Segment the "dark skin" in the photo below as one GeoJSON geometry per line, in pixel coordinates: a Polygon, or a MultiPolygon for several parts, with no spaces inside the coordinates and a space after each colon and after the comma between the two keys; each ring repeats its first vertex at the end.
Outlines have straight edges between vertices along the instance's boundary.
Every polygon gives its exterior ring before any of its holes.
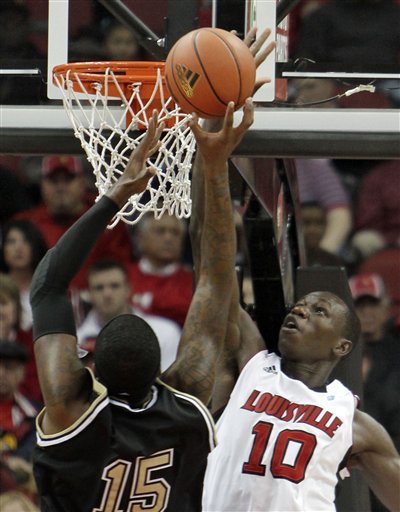
{"type": "MultiPolygon", "coordinates": [[[[253,324],[252,320],[239,306],[239,289],[235,270],[232,266],[232,277],[233,287],[225,338],[217,364],[217,379],[211,383],[213,387],[211,408],[214,412],[226,404],[227,400],[241,369],[248,360],[248,354],[249,350],[255,353],[266,347],[261,335],[257,332],[252,336],[247,336],[245,345],[241,335],[241,330],[247,331],[247,327],[253,324]]],[[[206,179],[203,173],[204,163],[198,153],[194,162],[192,182],[192,200],[193,206],[190,224],[190,235],[196,280],[198,276],[202,252],[200,243],[206,209],[204,200],[206,179]]],[[[264,30],[257,38],[257,28],[252,28],[245,37],[244,41],[254,57],[257,68],[272,53],[276,45],[275,41],[267,43],[271,33],[269,29],[264,30]]],[[[203,122],[208,131],[218,131],[222,123],[221,119],[214,119],[203,122]]],[[[261,77],[256,80],[254,92],[271,80],[267,77],[261,77]]],[[[233,227],[232,236],[237,237],[233,227]]]]}
{"type": "MultiPolygon", "coordinates": [[[[284,320],[279,337],[279,349],[282,355],[282,369],[291,378],[299,380],[311,388],[319,387],[325,385],[335,365],[352,350],[352,342],[344,336],[345,317],[347,313],[347,306],[337,295],[322,291],[310,294],[298,301],[284,320]]],[[[400,469],[400,458],[390,437],[384,428],[370,416],[356,409],[353,421],[353,443],[350,464],[360,469],[372,490],[390,511],[400,511],[399,479],[400,469]]],[[[217,379],[213,382],[208,380],[207,385],[213,386],[212,399],[212,409],[217,410],[226,404],[239,374],[247,362],[259,351],[265,349],[266,345],[256,325],[247,313],[240,306],[236,274],[232,266],[233,286],[225,340],[218,362],[217,379]]],[[[197,157],[192,187],[193,211],[191,221],[191,236],[196,272],[201,258],[201,250],[199,246],[206,207],[204,203],[204,189],[205,179],[202,173],[204,162],[197,157]]],[[[218,129],[219,121],[207,121],[209,129],[218,129]]],[[[260,47],[257,42],[255,54],[259,51],[260,47]]],[[[233,220],[226,218],[226,222],[233,220]]]]}
{"type": "MultiPolygon", "coordinates": [[[[229,188],[227,159],[253,121],[253,104],[248,100],[244,108],[242,122],[233,128],[234,104],[228,105],[222,129],[215,133],[209,133],[201,128],[195,115],[190,124],[197,141],[198,150],[204,160],[204,173],[206,177],[205,202],[207,206],[201,243],[202,254],[198,283],[187,317],[176,362],[162,377],[168,384],[195,395],[206,403],[210,400],[216,365],[225,335],[232,287],[232,271],[235,255],[235,239],[233,235],[233,219],[229,188]]],[[[92,387],[89,374],[77,355],[76,337],[68,334],[59,333],[44,335],[35,342],[35,353],[41,387],[46,408],[41,427],[45,434],[54,434],[72,425],[89,407],[92,387]]],[[[146,134],[139,146],[134,150],[124,173],[107,195],[121,208],[131,195],[141,192],[146,188],[149,179],[153,176],[154,170],[146,166],[146,160],[157,150],[163,126],[158,126],[156,111],[151,120],[146,134]]]]}
{"type": "MultiPolygon", "coordinates": [[[[289,377],[299,380],[311,388],[324,386],[337,363],[352,350],[352,342],[343,335],[344,317],[347,306],[339,297],[328,292],[315,292],[305,296],[296,303],[284,320],[280,333],[278,346],[282,356],[282,369],[289,377]]],[[[360,469],[370,488],[388,509],[394,512],[400,510],[399,478],[400,472],[400,457],[387,431],[371,416],[357,409],[353,419],[353,442],[350,462],[350,466],[360,469]]],[[[249,359],[257,353],[252,343],[253,339],[261,336],[255,323],[246,318],[246,328],[238,326],[242,336],[242,348],[244,353],[246,346],[246,336],[250,341],[245,359],[249,359]]]]}
{"type": "MultiPolygon", "coordinates": [[[[294,306],[284,320],[280,333],[278,346],[282,356],[282,369],[289,377],[299,380],[311,388],[324,386],[337,363],[352,350],[352,342],[343,335],[344,320],[347,306],[339,297],[328,292],[316,292],[307,295],[294,306]]],[[[390,511],[400,511],[400,499],[398,491],[400,468],[400,457],[389,435],[381,425],[366,413],[356,410],[353,419],[353,442],[350,465],[359,468],[373,491],[390,511]]],[[[220,360],[220,366],[225,372],[216,381],[213,402],[217,401],[219,406],[224,398],[227,400],[236,380],[236,371],[240,372],[247,361],[259,351],[257,345],[261,342],[264,348],[265,344],[256,325],[237,303],[239,314],[235,317],[239,323],[230,325],[230,332],[238,333],[233,344],[228,341],[224,346],[224,357],[228,357],[227,364],[220,360]]]]}
{"type": "Polygon", "coordinates": [[[204,237],[204,230],[200,239],[200,258],[196,260],[197,277],[195,294],[187,315],[179,347],[177,360],[162,376],[163,380],[177,389],[181,389],[198,397],[206,404],[210,401],[214,382],[216,377],[217,363],[220,357],[226,332],[233,282],[233,270],[236,247],[232,207],[229,190],[228,169],[227,159],[253,121],[253,106],[251,101],[247,100],[243,110],[243,120],[237,127],[233,127],[234,103],[228,105],[222,129],[216,132],[205,131],[201,128],[195,115],[190,125],[196,139],[205,179],[204,194],[204,228],[208,234],[204,237]]]}

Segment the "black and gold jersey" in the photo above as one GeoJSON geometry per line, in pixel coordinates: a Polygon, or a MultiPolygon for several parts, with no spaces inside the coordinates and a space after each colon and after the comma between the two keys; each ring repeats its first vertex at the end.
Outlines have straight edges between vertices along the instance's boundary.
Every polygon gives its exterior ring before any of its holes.
{"type": "Polygon", "coordinates": [[[143,409],[134,409],[126,402],[108,395],[106,388],[93,378],[93,400],[90,407],[81,418],[67,429],[57,434],[47,435],[43,433],[40,426],[44,411],[37,418],[37,445],[34,456],[34,471],[41,500],[41,511],[46,512],[94,512],[139,511],[143,510],[185,512],[201,510],[202,483],[208,454],[215,446],[214,424],[205,406],[196,398],[173,389],[158,380],[152,388],[152,399],[143,409]]]}

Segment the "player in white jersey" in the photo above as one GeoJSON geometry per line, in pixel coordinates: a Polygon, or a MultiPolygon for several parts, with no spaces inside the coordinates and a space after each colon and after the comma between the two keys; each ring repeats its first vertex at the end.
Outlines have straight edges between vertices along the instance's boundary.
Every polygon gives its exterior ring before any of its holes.
{"type": "MultiPolygon", "coordinates": [[[[218,447],[209,455],[204,485],[202,506],[204,512],[291,512],[334,511],[334,491],[340,466],[346,455],[350,454],[350,464],[359,467],[372,490],[391,512],[400,511],[399,477],[400,473],[400,458],[389,435],[381,425],[368,415],[356,409],[353,394],[337,381],[328,384],[330,374],[338,362],[349,353],[359,337],[359,322],[354,312],[337,296],[329,292],[314,292],[303,297],[285,318],[280,333],[278,347],[282,357],[262,351],[253,356],[241,372],[227,405],[217,424],[218,447]]],[[[240,321],[238,327],[242,336],[241,356],[247,339],[262,338],[256,326],[247,319],[245,331],[240,321]]],[[[245,318],[242,310],[238,318],[245,318]]]]}
{"type": "Polygon", "coordinates": [[[337,380],[320,390],[309,389],[306,385],[287,376],[281,370],[281,360],[276,354],[263,351],[253,357],[241,373],[228,405],[217,425],[218,445],[208,457],[208,468],[206,476],[203,509],[209,511],[297,511],[334,511],[334,490],[337,482],[336,473],[352,444],[352,424],[356,401],[351,392],[337,380]]]}
{"type": "MultiPolygon", "coordinates": [[[[234,358],[243,360],[248,339],[248,355],[250,360],[241,373],[224,411],[217,424],[218,446],[208,457],[202,500],[203,512],[298,512],[317,512],[334,511],[334,492],[340,464],[349,452],[350,463],[360,469],[372,490],[391,512],[400,511],[399,477],[400,473],[400,458],[390,437],[383,427],[371,417],[355,408],[354,398],[349,390],[336,381],[328,385],[329,376],[338,362],[349,353],[359,337],[359,322],[354,312],[337,296],[329,292],[313,292],[302,298],[286,317],[280,332],[278,347],[282,358],[264,351],[255,355],[256,339],[261,340],[261,336],[256,326],[238,306],[236,329],[230,325],[227,333],[240,333],[236,340],[227,340],[224,357],[231,362],[223,369],[228,372],[234,358]]],[[[222,375],[224,383],[230,380],[222,375]]]]}
{"type": "MultiPolygon", "coordinates": [[[[227,405],[217,424],[218,446],[209,454],[203,493],[203,512],[280,512],[316,512],[335,511],[334,494],[338,471],[342,468],[342,463],[349,454],[349,465],[359,468],[373,491],[389,510],[398,512],[400,508],[399,478],[400,472],[400,458],[387,432],[373,418],[355,408],[355,399],[350,391],[337,381],[329,383],[329,377],[336,364],[349,353],[359,337],[359,323],[356,315],[338,296],[324,291],[309,294],[298,302],[284,320],[280,333],[278,346],[282,357],[265,352],[265,343],[256,325],[239,305],[237,283],[234,278],[224,349],[215,377],[202,384],[213,389],[213,409],[218,408],[226,397],[227,405]],[[238,379],[230,398],[230,391],[238,379]]],[[[197,158],[192,180],[193,208],[191,222],[192,247],[199,240],[205,216],[204,191],[206,184],[201,172],[204,163],[197,158]]],[[[246,38],[258,65],[268,54],[269,50],[259,51],[269,34],[265,33],[253,42],[255,32],[250,32],[246,38]]],[[[198,368],[210,357],[203,350],[204,359],[198,368]]],[[[225,220],[232,225],[232,217],[225,220]]],[[[220,251],[225,251],[221,242],[220,251]]]]}

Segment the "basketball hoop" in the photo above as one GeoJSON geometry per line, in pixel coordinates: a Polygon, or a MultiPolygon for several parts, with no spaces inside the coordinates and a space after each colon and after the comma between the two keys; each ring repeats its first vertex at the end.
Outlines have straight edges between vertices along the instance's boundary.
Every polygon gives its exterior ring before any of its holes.
{"type": "Polygon", "coordinates": [[[191,212],[190,183],[189,175],[195,146],[194,136],[187,125],[188,115],[182,113],[167,91],[164,76],[164,62],[152,62],[96,62],[72,63],[56,66],[53,70],[54,81],[62,92],[63,104],[74,129],[74,134],[80,141],[94,172],[98,194],[97,200],[105,194],[123,172],[132,152],[144,136],[150,118],[154,109],[158,110],[160,122],[164,121],[166,126],[161,137],[161,145],[157,154],[148,162],[157,170],[144,193],[133,195],[115,217],[109,227],[113,227],[121,220],[129,224],[134,224],[148,211],[153,211],[155,218],[159,218],[166,212],[179,218],[189,217],[191,212]]]}

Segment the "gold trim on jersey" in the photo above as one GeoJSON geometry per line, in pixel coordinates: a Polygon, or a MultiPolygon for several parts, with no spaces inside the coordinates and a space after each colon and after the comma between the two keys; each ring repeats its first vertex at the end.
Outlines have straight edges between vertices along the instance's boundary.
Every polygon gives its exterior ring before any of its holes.
{"type": "Polygon", "coordinates": [[[180,391],[170,386],[159,379],[156,379],[157,383],[163,386],[173,393],[174,395],[187,401],[195,405],[202,415],[204,419],[208,429],[209,433],[209,440],[210,450],[213,450],[217,444],[217,440],[215,423],[212,416],[210,412],[203,402],[194,396],[180,391]]]}
{"type": "Polygon", "coordinates": [[[42,447],[58,444],[66,441],[76,436],[88,426],[94,419],[109,403],[109,399],[107,394],[107,390],[101,383],[96,380],[92,371],[87,368],[92,380],[93,391],[97,396],[91,403],[86,411],[71,425],[67,428],[55,434],[45,434],[40,427],[47,407],[44,407],[36,418],[37,444],[42,447]]]}

